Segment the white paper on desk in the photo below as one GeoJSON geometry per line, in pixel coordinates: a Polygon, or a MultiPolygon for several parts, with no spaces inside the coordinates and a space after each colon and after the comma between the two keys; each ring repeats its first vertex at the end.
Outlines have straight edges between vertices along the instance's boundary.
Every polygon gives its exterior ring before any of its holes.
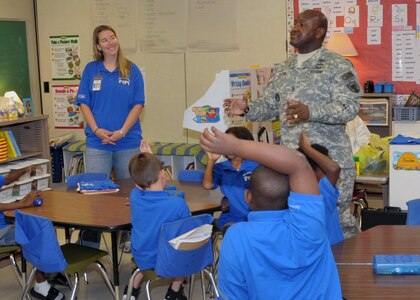
{"type": "Polygon", "coordinates": [[[229,70],[224,70],[219,73],[217,73],[214,81],[204,95],[192,105],[184,111],[184,117],[183,126],[184,128],[194,130],[199,132],[203,132],[205,128],[213,126],[224,132],[229,127],[230,121],[228,116],[224,114],[223,104],[223,100],[230,97],[229,78],[229,70]]]}
{"type": "Polygon", "coordinates": [[[208,224],[204,224],[192,230],[173,239],[168,242],[176,249],[179,250],[189,250],[199,248],[207,242],[210,237],[211,239],[213,225],[208,224]],[[195,243],[195,247],[191,246],[195,243]]]}

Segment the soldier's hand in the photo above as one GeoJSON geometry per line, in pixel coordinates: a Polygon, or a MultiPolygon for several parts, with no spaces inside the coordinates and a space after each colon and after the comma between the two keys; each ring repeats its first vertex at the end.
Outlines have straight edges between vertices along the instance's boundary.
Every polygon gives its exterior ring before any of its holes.
{"type": "Polygon", "coordinates": [[[306,121],[309,119],[309,110],[308,106],[296,100],[289,99],[288,101],[287,99],[287,107],[285,113],[286,119],[288,124],[291,125],[301,122],[306,121]]]}
{"type": "Polygon", "coordinates": [[[224,111],[229,117],[238,116],[243,114],[247,106],[246,95],[244,95],[244,98],[240,99],[228,98],[224,100],[224,104],[223,105],[224,111]]]}

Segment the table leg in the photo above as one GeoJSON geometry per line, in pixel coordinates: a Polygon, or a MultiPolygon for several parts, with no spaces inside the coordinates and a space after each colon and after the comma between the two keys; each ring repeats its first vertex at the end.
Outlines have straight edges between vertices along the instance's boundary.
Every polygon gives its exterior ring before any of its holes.
{"type": "Polygon", "coordinates": [[[119,271],[118,260],[117,241],[117,231],[112,231],[111,234],[112,261],[113,267],[113,274],[115,293],[115,299],[118,300],[119,298],[119,271]]]}

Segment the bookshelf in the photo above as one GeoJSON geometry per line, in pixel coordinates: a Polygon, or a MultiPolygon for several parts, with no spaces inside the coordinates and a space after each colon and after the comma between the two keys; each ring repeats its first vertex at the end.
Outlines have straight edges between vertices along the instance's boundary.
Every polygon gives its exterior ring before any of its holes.
{"type": "MultiPolygon", "coordinates": [[[[41,158],[50,160],[50,155],[48,135],[48,116],[44,115],[38,115],[12,119],[0,119],[0,131],[8,130],[12,131],[22,155],[17,157],[7,159],[7,160],[0,162],[0,166],[10,162],[23,160],[27,158],[41,158]]],[[[49,162],[48,167],[48,174],[51,174],[51,165],[49,162]]]]}

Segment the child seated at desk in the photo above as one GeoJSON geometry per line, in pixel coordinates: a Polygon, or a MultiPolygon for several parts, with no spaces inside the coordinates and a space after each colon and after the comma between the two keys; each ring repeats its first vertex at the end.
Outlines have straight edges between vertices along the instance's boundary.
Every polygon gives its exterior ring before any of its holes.
{"type": "Polygon", "coordinates": [[[317,181],[313,171],[304,156],[297,151],[280,146],[237,139],[212,127],[213,134],[206,129],[200,139],[200,145],[206,151],[238,156],[261,163],[251,175],[250,188],[244,195],[251,208],[247,222],[239,222],[230,228],[222,241],[219,264],[219,289],[222,299],[265,299],[342,299],[340,281],[336,264],[325,231],[325,211],[323,198],[320,194],[317,181]]]}
{"type": "MultiPolygon", "coordinates": [[[[131,242],[131,246],[134,259],[139,269],[144,270],[154,269],[156,260],[158,241],[161,225],[163,223],[173,221],[187,217],[191,215],[188,207],[184,199],[180,197],[171,196],[165,189],[167,182],[162,164],[156,156],[147,152],[142,152],[131,159],[129,165],[130,176],[134,180],[136,187],[131,191],[130,198],[131,221],[132,225],[131,242]]],[[[182,286],[183,278],[175,278],[170,285],[166,294],[165,299],[178,300],[182,300],[186,299],[182,286]]],[[[134,279],[133,290],[131,300],[136,300],[140,292],[140,286],[143,279],[144,275],[140,273],[134,279]]],[[[127,286],[125,287],[123,299],[126,299],[127,290],[127,286]]]]}
{"type": "Polygon", "coordinates": [[[337,204],[339,193],[336,184],[340,174],[341,169],[338,163],[331,159],[328,155],[329,151],[324,146],[317,144],[311,144],[305,132],[303,132],[300,137],[299,144],[299,150],[305,155],[317,178],[321,195],[324,197],[326,224],[326,230],[328,239],[331,246],[344,240],[344,238],[339,219],[337,204]]]}
{"type": "MultiPolygon", "coordinates": [[[[7,222],[5,220],[4,212],[32,206],[35,199],[42,197],[42,193],[39,191],[32,191],[21,200],[16,202],[6,203],[0,203],[0,246],[5,246],[16,245],[15,236],[15,229],[14,225],[7,222]]],[[[46,279],[45,274],[40,270],[38,270],[35,275],[35,280],[36,282],[34,286],[30,291],[32,296],[38,299],[49,299],[58,300],[63,299],[66,297],[53,286],[50,285],[46,279]]],[[[31,168],[16,171],[12,171],[5,176],[0,175],[0,189],[3,185],[7,185],[19,179],[24,173],[29,172],[31,168]]]]}
{"type": "MultiPolygon", "coordinates": [[[[244,192],[249,186],[249,181],[251,173],[258,165],[256,162],[232,155],[227,155],[227,160],[222,162],[215,163],[222,155],[207,152],[208,157],[208,161],[203,181],[203,187],[206,189],[212,189],[220,186],[221,191],[229,203],[229,207],[228,211],[223,211],[217,222],[217,226],[224,231],[229,226],[234,223],[247,220],[247,216],[250,210],[249,206],[245,201],[244,196],[244,192]]],[[[251,131],[244,127],[229,127],[225,133],[233,136],[239,139],[254,141],[251,131]]]]}

